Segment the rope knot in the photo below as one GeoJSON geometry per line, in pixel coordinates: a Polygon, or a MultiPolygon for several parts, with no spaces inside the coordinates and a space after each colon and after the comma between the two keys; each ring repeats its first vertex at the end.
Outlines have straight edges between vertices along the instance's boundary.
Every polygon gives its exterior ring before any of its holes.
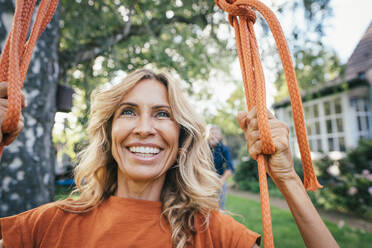
{"type": "Polygon", "coordinates": [[[234,26],[233,25],[233,20],[234,20],[236,16],[238,16],[242,18],[246,18],[248,22],[252,22],[254,24],[256,21],[256,15],[254,11],[253,11],[251,7],[244,3],[241,3],[241,1],[231,0],[215,0],[216,5],[221,9],[225,11],[229,14],[228,18],[230,25],[234,26]]]}

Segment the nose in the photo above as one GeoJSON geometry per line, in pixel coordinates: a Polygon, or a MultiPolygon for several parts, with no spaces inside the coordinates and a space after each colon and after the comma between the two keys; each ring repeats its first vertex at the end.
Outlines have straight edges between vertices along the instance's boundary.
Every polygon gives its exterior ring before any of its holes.
{"type": "Polygon", "coordinates": [[[139,136],[143,138],[152,135],[154,135],[156,131],[155,130],[153,121],[151,117],[149,116],[143,115],[138,118],[138,123],[137,121],[136,126],[134,129],[134,133],[139,136]]]}

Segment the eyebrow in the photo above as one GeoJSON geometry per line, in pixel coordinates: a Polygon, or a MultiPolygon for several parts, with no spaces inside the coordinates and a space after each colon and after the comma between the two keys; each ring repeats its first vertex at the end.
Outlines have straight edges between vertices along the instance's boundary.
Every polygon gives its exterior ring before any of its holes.
{"type": "MultiPolygon", "coordinates": [[[[121,103],[119,107],[126,105],[132,106],[134,107],[138,107],[138,104],[130,102],[124,102],[122,103],[121,103]]],[[[168,105],[156,105],[151,108],[153,109],[166,108],[170,109],[172,108],[168,105]]]]}

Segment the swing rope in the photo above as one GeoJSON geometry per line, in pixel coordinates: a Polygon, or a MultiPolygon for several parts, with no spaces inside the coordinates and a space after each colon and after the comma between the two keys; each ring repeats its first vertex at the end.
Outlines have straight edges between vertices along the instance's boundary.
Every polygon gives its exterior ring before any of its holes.
{"type": "Polygon", "coordinates": [[[256,20],[256,15],[253,9],[257,10],[264,18],[273,34],[280,56],[284,70],[291,101],[293,116],[298,143],[300,150],[304,174],[304,185],[307,190],[314,191],[322,187],[318,182],[313,167],[306,132],[301,97],[290,53],[281,26],[274,13],[265,5],[257,0],[215,0],[216,5],[229,14],[228,18],[230,25],[234,27],[238,55],[241,68],[245,94],[248,111],[256,106],[259,131],[263,154],[260,154],[257,159],[260,188],[261,210],[263,229],[264,244],[265,248],[269,248],[274,247],[269,198],[266,173],[267,159],[266,161],[264,154],[273,154],[275,149],[270,130],[266,108],[265,85],[264,75],[259,56],[258,47],[253,27],[256,20]]]}
{"type": "MultiPolygon", "coordinates": [[[[17,0],[11,31],[10,31],[3,51],[0,60],[0,82],[5,81],[9,83],[8,92],[8,108],[5,119],[2,126],[2,131],[4,134],[14,132],[17,128],[18,122],[20,118],[21,110],[21,89],[23,85],[36,42],[52,18],[56,9],[58,4],[58,0],[44,0],[40,3],[32,29],[28,40],[26,40],[33,13],[35,8],[36,0],[17,0]]],[[[9,143],[0,143],[0,158],[5,145],[9,145],[9,143]]]]}

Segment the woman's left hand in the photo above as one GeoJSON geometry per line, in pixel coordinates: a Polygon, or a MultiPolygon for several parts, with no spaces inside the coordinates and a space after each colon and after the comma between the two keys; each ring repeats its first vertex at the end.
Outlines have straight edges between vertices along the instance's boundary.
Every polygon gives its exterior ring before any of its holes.
{"type": "MultiPolygon", "coordinates": [[[[316,209],[313,205],[300,179],[297,175],[294,169],[289,143],[289,130],[286,124],[278,120],[268,111],[269,124],[275,148],[275,153],[270,155],[265,155],[268,161],[267,171],[285,198],[302,236],[306,247],[338,247],[338,245],[320,217],[316,209]]],[[[255,159],[262,153],[261,143],[259,135],[256,107],[247,113],[243,112],[238,112],[238,121],[241,128],[243,129],[248,147],[249,154],[255,159]]]]}
{"type": "MultiPolygon", "coordinates": [[[[275,118],[273,114],[268,109],[268,116],[271,133],[275,148],[275,153],[270,155],[264,155],[267,159],[268,163],[266,170],[275,183],[292,178],[296,175],[293,165],[292,156],[289,145],[289,130],[287,125],[275,118]]],[[[248,113],[244,112],[239,112],[237,117],[240,126],[244,132],[246,142],[248,147],[248,151],[251,157],[256,160],[258,155],[262,153],[262,149],[258,126],[257,113],[255,106],[248,113]]]]}

